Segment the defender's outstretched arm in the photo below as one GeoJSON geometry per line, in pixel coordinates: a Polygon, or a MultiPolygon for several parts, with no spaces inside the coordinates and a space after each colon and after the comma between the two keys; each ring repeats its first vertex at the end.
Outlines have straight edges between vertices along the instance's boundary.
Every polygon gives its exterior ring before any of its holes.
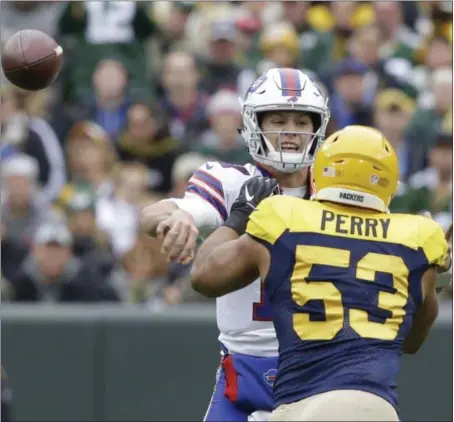
{"type": "Polygon", "coordinates": [[[436,287],[437,275],[437,268],[431,266],[425,273],[422,280],[423,302],[420,307],[413,316],[413,324],[403,343],[403,351],[407,354],[415,354],[423,344],[427,337],[433,324],[438,316],[439,308],[439,304],[435,287],[436,287]]]}
{"type": "Polygon", "coordinates": [[[192,288],[207,297],[218,297],[245,287],[255,281],[259,276],[267,273],[270,259],[268,250],[262,245],[246,234],[239,237],[235,231],[227,227],[221,227],[208,237],[197,254],[191,272],[192,288]]]}
{"type": "Polygon", "coordinates": [[[270,258],[267,248],[245,232],[249,217],[263,199],[268,198],[275,190],[277,186],[277,180],[261,177],[253,177],[244,183],[236,200],[232,206],[230,214],[224,225],[211,234],[199,249],[192,268],[191,278],[193,289],[208,297],[218,297],[242,288],[250,284],[260,276],[265,277],[268,271],[270,258]]]}

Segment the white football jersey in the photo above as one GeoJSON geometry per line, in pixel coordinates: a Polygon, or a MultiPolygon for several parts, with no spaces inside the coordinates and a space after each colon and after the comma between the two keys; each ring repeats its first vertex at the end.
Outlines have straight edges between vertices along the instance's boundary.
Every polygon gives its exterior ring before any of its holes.
{"type": "MultiPolygon", "coordinates": [[[[262,357],[278,356],[278,343],[272,320],[271,311],[260,278],[250,285],[242,289],[217,298],[216,306],[217,310],[217,323],[220,333],[219,339],[230,352],[262,357]]],[[[208,227],[197,227],[205,234],[220,227],[228,216],[232,205],[237,198],[244,182],[254,176],[265,176],[272,177],[265,169],[249,164],[243,166],[217,162],[207,162],[196,171],[191,178],[184,199],[172,199],[180,208],[190,213],[199,213],[203,210],[207,217],[201,220],[209,222],[208,227]],[[196,212],[194,206],[196,197],[200,205],[196,212]],[[208,202],[211,206],[207,207],[208,202]]],[[[305,197],[306,187],[291,189],[284,189],[282,193],[294,196],[305,197]]]]}

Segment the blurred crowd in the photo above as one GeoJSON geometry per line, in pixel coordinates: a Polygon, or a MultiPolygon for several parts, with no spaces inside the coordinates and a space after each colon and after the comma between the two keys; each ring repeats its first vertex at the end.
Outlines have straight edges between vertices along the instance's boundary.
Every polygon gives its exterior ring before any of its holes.
{"type": "Polygon", "coordinates": [[[121,1],[2,1],[0,19],[2,41],[20,29],[40,29],[54,36],[66,51],[63,70],[51,88],[31,94],[7,84],[2,76],[0,116],[1,190],[1,300],[28,302],[56,301],[81,302],[119,301],[157,308],[204,300],[188,285],[188,266],[168,263],[159,251],[159,242],[139,232],[138,215],[142,206],[169,196],[182,196],[192,172],[208,159],[244,164],[250,159],[237,130],[241,123],[239,99],[260,74],[273,67],[298,67],[310,75],[329,98],[332,115],[327,134],[352,123],[378,127],[396,147],[400,161],[400,185],[391,211],[417,213],[428,209],[444,228],[452,221],[452,1],[315,2],[229,1],[119,2],[121,1]]]}

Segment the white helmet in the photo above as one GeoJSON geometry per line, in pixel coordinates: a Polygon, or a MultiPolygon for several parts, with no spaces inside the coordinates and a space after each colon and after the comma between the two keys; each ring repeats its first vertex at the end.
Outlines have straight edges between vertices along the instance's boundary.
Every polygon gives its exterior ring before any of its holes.
{"type": "Polygon", "coordinates": [[[241,133],[247,145],[250,154],[256,162],[271,166],[282,172],[292,173],[311,165],[317,151],[324,139],[327,125],[329,121],[330,113],[327,104],[329,100],[324,98],[320,90],[309,77],[299,70],[290,68],[275,68],[269,70],[257,79],[248,90],[242,103],[242,112],[243,126],[241,133]],[[276,110],[293,110],[306,112],[311,115],[314,126],[314,133],[301,132],[297,133],[311,135],[310,140],[301,152],[282,152],[280,139],[278,151],[267,138],[267,134],[272,133],[282,134],[286,132],[262,132],[259,126],[259,113],[276,110]]]}

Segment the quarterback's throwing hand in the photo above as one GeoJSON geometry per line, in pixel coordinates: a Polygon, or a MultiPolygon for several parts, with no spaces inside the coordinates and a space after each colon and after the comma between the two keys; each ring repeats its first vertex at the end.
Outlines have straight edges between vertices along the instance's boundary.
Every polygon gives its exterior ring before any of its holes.
{"type": "Polygon", "coordinates": [[[249,216],[255,209],[262,200],[268,197],[280,193],[277,179],[257,176],[248,180],[244,183],[236,200],[233,204],[228,218],[225,222],[224,225],[234,230],[241,236],[245,232],[249,216]]]}
{"type": "Polygon", "coordinates": [[[199,232],[191,215],[181,210],[177,210],[172,213],[170,217],[159,223],[156,230],[157,236],[163,241],[161,251],[167,257],[169,261],[175,261],[184,264],[190,263],[194,257],[197,244],[197,240],[199,232]]]}

